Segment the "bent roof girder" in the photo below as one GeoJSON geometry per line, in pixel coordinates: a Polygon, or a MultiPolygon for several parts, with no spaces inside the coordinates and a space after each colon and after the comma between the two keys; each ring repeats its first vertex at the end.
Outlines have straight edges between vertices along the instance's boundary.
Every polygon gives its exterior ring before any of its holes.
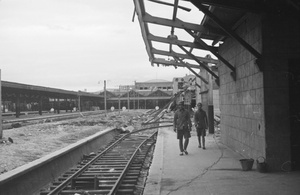
{"type": "Polygon", "coordinates": [[[134,0],[135,7],[135,11],[138,16],[138,21],[139,21],[142,34],[143,39],[146,46],[146,50],[148,54],[149,58],[149,60],[152,64],[152,61],[154,58],[153,54],[151,52],[152,45],[150,41],[148,41],[147,36],[149,33],[149,29],[147,23],[146,24],[143,20],[143,15],[145,14],[145,10],[143,2],[143,0],[134,0]]]}
{"type": "MultiPolygon", "coordinates": [[[[171,52],[160,50],[154,48],[150,51],[154,54],[169,56],[173,56],[174,55],[181,58],[188,59],[194,59],[188,55],[184,54],[177,53],[173,51],[171,52]]],[[[196,56],[197,59],[202,62],[216,64],[218,63],[218,60],[211,59],[207,58],[201,57],[196,56]]],[[[175,45],[179,45],[181,44],[177,44],[175,45]]]]}
{"type": "Polygon", "coordinates": [[[181,62],[181,63],[185,65],[185,67],[189,69],[192,73],[194,73],[195,76],[201,79],[204,83],[208,84],[208,81],[204,78],[194,71],[188,63],[184,63],[183,60],[177,57],[175,57],[175,60],[177,60],[181,62]]]}
{"type": "MultiPolygon", "coordinates": [[[[205,48],[200,44],[196,42],[190,42],[181,40],[173,39],[166,38],[153,35],[154,34],[149,33],[148,38],[148,40],[153,41],[164,43],[173,44],[175,45],[180,44],[180,45],[189,47],[197,49],[208,50],[205,48]]],[[[217,50],[217,48],[212,46],[208,46],[213,50],[217,50]]]]}
{"type": "Polygon", "coordinates": [[[203,63],[199,61],[196,57],[197,56],[195,56],[190,52],[186,50],[183,46],[177,45],[179,47],[188,55],[202,67],[206,70],[213,76],[217,79],[219,79],[219,78],[214,72],[210,70],[210,68],[203,63]]]}

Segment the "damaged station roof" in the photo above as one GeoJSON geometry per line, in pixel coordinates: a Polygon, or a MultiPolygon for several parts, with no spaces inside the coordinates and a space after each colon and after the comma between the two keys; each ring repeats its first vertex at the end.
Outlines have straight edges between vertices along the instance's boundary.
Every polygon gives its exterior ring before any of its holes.
{"type": "Polygon", "coordinates": [[[202,0],[134,0],[135,8],[135,12],[138,18],[143,38],[151,65],[156,65],[180,67],[186,67],[198,77],[203,80],[193,69],[197,69],[204,68],[213,76],[218,84],[219,77],[211,70],[210,65],[216,64],[220,61],[226,65],[232,72],[233,78],[235,74],[235,67],[218,53],[218,46],[229,37],[236,41],[258,59],[261,59],[261,54],[235,33],[235,29],[248,13],[255,13],[259,14],[266,13],[295,13],[297,18],[300,3],[296,0],[202,0]],[[164,6],[164,13],[157,11],[158,6],[164,6]],[[203,52],[208,52],[205,54],[213,54],[213,58],[209,55],[203,56],[203,52]]]}

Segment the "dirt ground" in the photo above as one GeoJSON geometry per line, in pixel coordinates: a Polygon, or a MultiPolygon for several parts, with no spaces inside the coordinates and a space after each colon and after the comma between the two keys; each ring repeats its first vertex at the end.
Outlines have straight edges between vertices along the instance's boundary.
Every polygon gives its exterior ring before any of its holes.
{"type": "Polygon", "coordinates": [[[65,147],[70,144],[110,127],[121,128],[125,126],[132,126],[132,128],[137,128],[137,125],[144,121],[144,120],[141,116],[144,111],[140,110],[141,111],[124,111],[120,113],[110,113],[106,115],[94,115],[61,121],[53,122],[44,122],[3,131],[3,137],[0,141],[0,174],[1,174],[33,161],[53,152],[65,147]]]}

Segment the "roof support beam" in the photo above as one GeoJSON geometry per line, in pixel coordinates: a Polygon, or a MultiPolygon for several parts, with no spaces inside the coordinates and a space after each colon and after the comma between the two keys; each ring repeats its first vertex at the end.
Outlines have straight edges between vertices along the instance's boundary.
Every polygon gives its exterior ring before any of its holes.
{"type": "Polygon", "coordinates": [[[251,53],[257,58],[260,58],[261,56],[261,54],[254,49],[254,48],[241,38],[233,31],[221,22],[221,20],[219,19],[211,12],[204,6],[201,3],[203,2],[195,0],[191,0],[191,4],[192,3],[201,11],[206,15],[209,17],[218,25],[230,36],[238,42],[246,49],[251,53]]]}
{"type": "MultiPolygon", "coordinates": [[[[148,40],[153,41],[164,43],[173,44],[175,45],[180,44],[180,45],[189,47],[197,49],[207,50],[207,49],[198,43],[196,41],[195,43],[179,40],[175,39],[171,39],[157,36],[153,35],[154,34],[149,33],[148,38],[148,40]]],[[[213,50],[217,51],[217,47],[209,46],[208,47],[212,50],[213,50]]]]}
{"type": "Polygon", "coordinates": [[[135,12],[137,13],[138,17],[138,18],[140,25],[141,30],[143,39],[146,46],[146,48],[149,58],[149,59],[151,62],[154,57],[150,50],[151,50],[152,46],[150,41],[148,41],[147,36],[148,32],[149,34],[148,24],[143,21],[143,17],[145,13],[145,9],[144,5],[143,0],[134,0],[135,8],[135,12]]]}
{"type": "Polygon", "coordinates": [[[145,14],[141,20],[147,23],[151,23],[166,26],[183,29],[190,29],[194,31],[201,32],[204,34],[210,35],[221,36],[225,36],[227,35],[220,31],[210,30],[208,29],[202,25],[195,24],[191,23],[184,22],[178,19],[172,20],[156,17],[149,15],[151,14],[145,13],[145,14]]]}

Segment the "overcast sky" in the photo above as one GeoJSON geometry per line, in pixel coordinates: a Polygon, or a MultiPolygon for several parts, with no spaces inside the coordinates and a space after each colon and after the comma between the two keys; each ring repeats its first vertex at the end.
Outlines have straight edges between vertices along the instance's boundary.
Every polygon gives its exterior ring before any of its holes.
{"type": "MultiPolygon", "coordinates": [[[[132,22],[134,4],[132,0],[0,0],[0,59],[1,79],[7,81],[78,91],[78,90],[97,91],[103,88],[103,81],[107,80],[107,88],[117,87],[121,85],[132,85],[134,81],[143,82],[154,79],[162,79],[171,81],[173,77],[180,77],[190,73],[188,69],[169,67],[154,67],[150,65],[137,18],[132,22]]],[[[173,10],[161,5],[155,11],[159,13],[167,13],[171,19],[173,10]]],[[[200,24],[201,18],[197,17],[194,22],[200,24]]],[[[195,7],[187,5],[195,11],[195,7]]]]}

